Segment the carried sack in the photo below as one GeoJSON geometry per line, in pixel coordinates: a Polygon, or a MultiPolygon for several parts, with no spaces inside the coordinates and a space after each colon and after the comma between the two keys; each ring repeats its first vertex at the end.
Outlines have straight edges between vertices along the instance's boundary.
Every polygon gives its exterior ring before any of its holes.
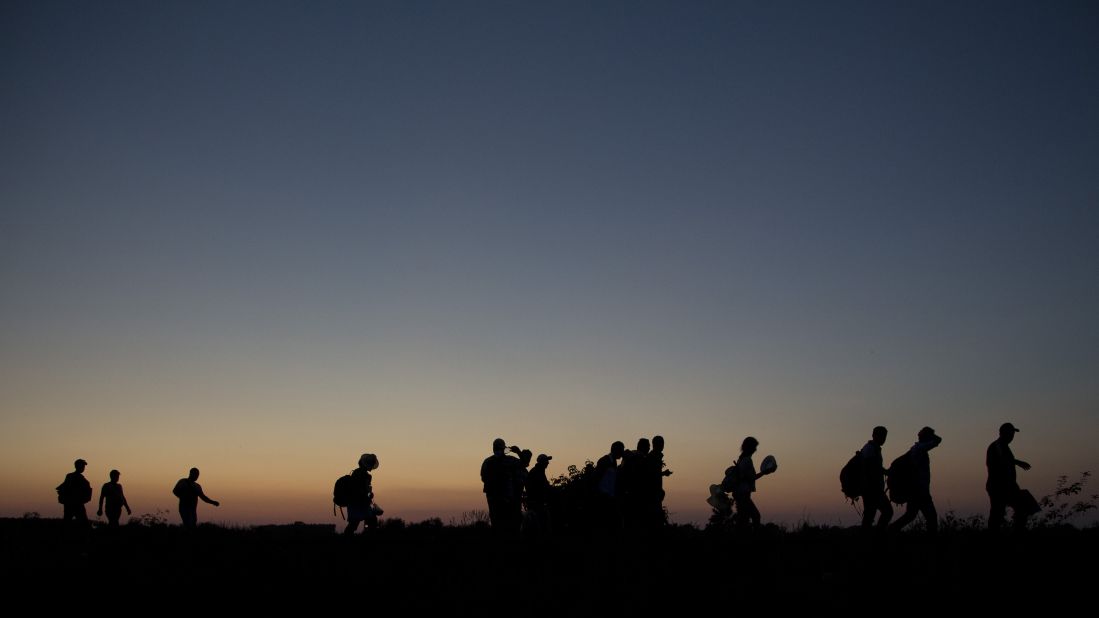
{"type": "Polygon", "coordinates": [[[1015,511],[1020,514],[1028,517],[1036,514],[1041,511],[1041,506],[1031,493],[1027,490],[1019,490],[1014,507],[1015,511]]]}
{"type": "Polygon", "coordinates": [[[721,490],[725,492],[733,492],[736,486],[738,475],[735,463],[733,466],[728,467],[725,471],[724,477],[720,485],[721,490]]]}
{"type": "Polygon", "coordinates": [[[916,463],[910,452],[906,452],[892,462],[888,470],[887,484],[890,500],[896,504],[906,504],[912,497],[915,491],[916,481],[916,463]]]}
{"type": "Polygon", "coordinates": [[[856,452],[855,454],[842,468],[839,476],[842,492],[847,499],[853,502],[863,495],[865,490],[864,486],[863,459],[860,452],[856,452]]]}
{"type": "Polygon", "coordinates": [[[340,477],[334,484],[333,497],[333,513],[335,516],[336,507],[340,508],[341,517],[344,517],[343,508],[348,507],[354,496],[354,486],[352,476],[349,474],[340,477]]]}

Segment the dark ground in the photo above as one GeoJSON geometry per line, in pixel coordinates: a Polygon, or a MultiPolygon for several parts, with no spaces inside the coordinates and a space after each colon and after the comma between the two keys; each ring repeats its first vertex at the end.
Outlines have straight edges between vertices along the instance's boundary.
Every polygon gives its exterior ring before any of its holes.
{"type": "Polygon", "coordinates": [[[1095,582],[1099,529],[1042,529],[1020,534],[993,535],[977,530],[950,530],[931,536],[917,532],[884,537],[864,536],[856,530],[806,527],[792,532],[771,527],[749,535],[674,526],[651,536],[624,535],[609,539],[587,535],[540,540],[500,540],[484,528],[420,524],[385,527],[355,538],[338,537],[331,526],[273,526],[245,529],[204,526],[190,533],[174,526],[125,526],[114,532],[97,527],[84,542],[66,541],[61,521],[47,519],[1,519],[0,524],[0,577],[7,588],[48,605],[106,609],[120,602],[120,612],[232,610],[307,608],[311,611],[342,608],[384,615],[443,610],[449,614],[582,615],[609,608],[612,614],[676,614],[700,610],[725,614],[748,608],[843,610],[862,613],[866,601],[882,603],[874,613],[936,613],[992,607],[1012,609],[1038,602],[1049,612],[1094,604],[1090,597],[1095,582]]]}

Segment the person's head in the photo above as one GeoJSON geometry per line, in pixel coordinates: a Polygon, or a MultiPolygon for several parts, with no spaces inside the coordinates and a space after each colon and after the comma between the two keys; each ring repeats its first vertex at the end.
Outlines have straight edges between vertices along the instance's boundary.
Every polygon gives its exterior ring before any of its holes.
{"type": "Polygon", "coordinates": [[[378,457],[374,454],[362,454],[358,462],[359,467],[369,471],[376,469],[379,465],[378,457]]]}
{"type": "Polygon", "coordinates": [[[873,429],[872,436],[872,441],[879,446],[883,446],[886,441],[888,430],[883,426],[878,426],[873,429]]]}
{"type": "Polygon", "coordinates": [[[1008,422],[1001,425],[999,431],[1000,439],[1005,443],[1010,443],[1014,438],[1016,433],[1019,431],[1012,423],[1008,422]]]}
{"type": "Polygon", "coordinates": [[[749,436],[744,439],[742,443],[741,450],[742,453],[749,456],[756,452],[759,444],[758,440],[753,437],[749,436]]]}
{"type": "Polygon", "coordinates": [[[540,454],[537,458],[537,464],[540,465],[548,466],[549,461],[552,459],[552,456],[544,454],[540,454]]]}
{"type": "Polygon", "coordinates": [[[527,449],[523,449],[519,454],[519,459],[523,467],[528,467],[533,457],[533,452],[527,449]]]}
{"type": "Polygon", "coordinates": [[[611,446],[610,454],[615,460],[622,458],[625,451],[624,443],[620,441],[615,441],[611,446]]]}
{"type": "Polygon", "coordinates": [[[87,465],[86,461],[82,459],[78,459],[74,461],[74,468],[77,473],[83,473],[87,465]]]}
{"type": "Polygon", "coordinates": [[[923,427],[918,433],[918,439],[922,442],[930,439],[935,436],[935,432],[933,428],[927,427],[923,427]]]}
{"type": "Polygon", "coordinates": [[[493,453],[498,455],[502,455],[505,451],[506,447],[506,442],[501,438],[496,438],[493,442],[492,447],[493,453]]]}
{"type": "Polygon", "coordinates": [[[189,472],[188,478],[192,481],[196,481],[199,477],[200,473],[199,469],[195,468],[191,468],[189,472]]]}
{"type": "Polygon", "coordinates": [[[662,453],[664,449],[664,438],[659,435],[653,437],[652,442],[652,452],[657,453],[662,453]]]}
{"type": "Polygon", "coordinates": [[[117,483],[120,477],[120,473],[119,471],[115,469],[116,470],[111,470],[109,474],[111,481],[117,483]]]}
{"type": "Polygon", "coordinates": [[[648,438],[641,438],[638,440],[636,452],[643,455],[650,453],[650,444],[648,438]]]}

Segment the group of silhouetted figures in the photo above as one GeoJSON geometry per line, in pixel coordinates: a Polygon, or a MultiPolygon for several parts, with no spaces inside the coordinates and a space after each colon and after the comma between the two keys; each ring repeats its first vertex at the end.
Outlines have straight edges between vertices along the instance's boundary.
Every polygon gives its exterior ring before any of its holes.
{"type": "MultiPolygon", "coordinates": [[[[844,465],[840,473],[841,491],[853,502],[862,499],[862,529],[901,530],[922,514],[928,532],[937,532],[938,516],[931,493],[930,451],[940,445],[942,440],[931,427],[924,427],[917,433],[917,442],[885,468],[882,449],[889,432],[884,426],[873,428],[871,439],[844,465]],[[905,506],[905,512],[893,522],[893,504],[905,506]]],[[[990,530],[1002,528],[1007,508],[1012,507],[1014,528],[1024,530],[1029,517],[1041,509],[1030,492],[1019,488],[1015,468],[1031,469],[1027,462],[1016,459],[1009,445],[1019,430],[1011,423],[1003,423],[999,430],[999,438],[990,444],[986,452],[987,481],[986,488],[991,503],[988,524],[990,530]]],[[[722,482],[711,486],[711,495],[707,502],[715,509],[711,523],[731,521],[738,527],[751,527],[760,525],[760,513],[751,499],[756,480],[778,468],[772,457],[765,459],[758,474],[750,458],[759,446],[756,438],[748,437],[743,441],[740,459],[728,469],[722,482]]]]}
{"type": "MultiPolygon", "coordinates": [[[[58,502],[63,505],[63,518],[69,528],[82,532],[90,526],[85,506],[93,498],[93,492],[90,482],[82,475],[88,464],[84,459],[77,459],[74,463],[74,471],[67,474],[62,483],[56,487],[58,502]]],[[[179,499],[178,511],[184,528],[195,528],[197,524],[197,505],[200,500],[218,507],[220,503],[207,497],[197,482],[200,473],[197,468],[191,468],[187,477],[179,479],[171,492],[179,499]]],[[[132,514],[122,486],[119,482],[121,474],[118,470],[110,470],[110,480],[101,487],[97,515],[102,516],[106,513],[109,529],[118,528],[123,507],[128,515],[132,514]]]]}
{"type": "MultiPolygon", "coordinates": [[[[627,450],[621,441],[613,442],[609,453],[552,481],[546,472],[552,456],[510,446],[500,437],[492,442],[493,454],[483,461],[480,471],[491,527],[505,535],[529,534],[539,535],[558,530],[641,530],[659,528],[668,522],[662,478],[672,474],[664,462],[664,437],[656,436],[650,441],[641,437],[635,450],[627,450]]],[[[886,427],[874,427],[871,438],[840,471],[841,490],[852,501],[862,499],[862,528],[900,530],[922,514],[929,533],[937,530],[938,516],[930,490],[930,452],[943,441],[930,426],[919,430],[915,444],[885,468],[882,450],[888,434],[886,427]],[[905,513],[893,522],[893,504],[906,505],[905,513]]],[[[739,528],[759,527],[762,517],[752,499],[757,480],[778,470],[774,456],[765,457],[758,472],[752,459],[760,444],[755,437],[747,437],[742,442],[740,454],[721,482],[710,486],[711,523],[729,523],[739,528]]],[[[1002,527],[1007,507],[1013,508],[1015,528],[1024,530],[1028,517],[1040,511],[1037,501],[1017,484],[1016,468],[1031,469],[1029,464],[1015,458],[1010,445],[1019,429],[1006,422],[986,451],[987,491],[991,503],[988,525],[993,531],[1002,527]]],[[[335,482],[333,505],[347,509],[346,535],[354,534],[361,524],[375,528],[383,511],[374,501],[372,472],[380,466],[377,455],[362,454],[356,469],[335,482]]],[[[85,505],[92,500],[92,487],[83,474],[88,462],[80,458],[56,490],[69,528],[86,530],[89,526],[85,505]]],[[[199,469],[193,468],[171,490],[178,499],[180,520],[185,528],[196,528],[198,500],[218,507],[220,503],[207,497],[198,483],[199,469]]],[[[110,470],[110,480],[101,487],[97,515],[106,514],[109,528],[118,528],[122,510],[132,513],[122,488],[119,470],[110,470]]]]}
{"type": "Polygon", "coordinates": [[[545,534],[558,529],[594,528],[603,530],[655,528],[666,524],[667,516],[663,506],[664,497],[663,478],[671,474],[664,462],[664,438],[656,435],[651,442],[646,438],[639,439],[635,450],[627,450],[622,442],[616,441],[594,466],[589,462],[583,471],[575,470],[571,477],[560,477],[552,483],[545,473],[552,456],[540,454],[531,469],[532,452],[515,446],[507,447],[503,439],[498,438],[492,443],[493,454],[483,461],[480,473],[492,528],[504,534],[517,534],[524,531],[533,535],[545,534]]]}

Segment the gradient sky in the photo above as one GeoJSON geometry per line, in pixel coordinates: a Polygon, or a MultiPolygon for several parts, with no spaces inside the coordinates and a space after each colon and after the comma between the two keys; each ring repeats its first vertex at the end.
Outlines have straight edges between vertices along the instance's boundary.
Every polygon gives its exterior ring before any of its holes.
{"type": "Polygon", "coordinates": [[[477,473],[494,437],[554,456],[551,474],[606,453],[612,440],[666,435],[668,505],[679,522],[705,519],[707,493],[749,434],[779,460],[779,473],[760,481],[757,500],[765,520],[853,523],[856,515],[839,494],[838,471],[878,423],[890,427],[887,460],[903,452],[927,424],[945,438],[932,456],[933,492],[940,511],[985,512],[984,451],[1004,420],[1021,427],[1014,452],[1035,466],[1020,482],[1040,496],[1059,476],[1099,468],[1099,8],[1094,2],[544,2],[6,2],[0,3],[0,516],[61,513],[53,489],[81,456],[95,488],[117,467],[137,514],[175,506],[169,489],[193,465],[220,508],[200,507],[200,520],[239,522],[331,521],[331,486],[365,451],[379,454],[375,493],[389,514],[414,519],[485,508],[477,473]]]}

